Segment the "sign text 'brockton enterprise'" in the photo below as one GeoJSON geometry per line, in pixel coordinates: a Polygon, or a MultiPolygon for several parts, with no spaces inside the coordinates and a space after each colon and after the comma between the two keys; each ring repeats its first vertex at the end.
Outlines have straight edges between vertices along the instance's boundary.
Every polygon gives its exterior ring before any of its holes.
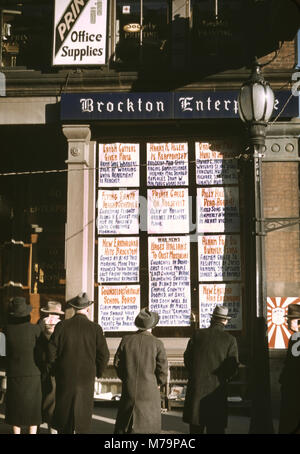
{"type": "MultiPolygon", "coordinates": [[[[234,91],[216,91],[180,92],[118,93],[81,93],[62,94],[61,101],[61,120],[102,120],[175,119],[220,118],[238,118],[238,90],[234,91]]],[[[299,112],[298,100],[294,97],[287,102],[290,95],[289,91],[276,91],[273,118],[284,108],[281,117],[297,117],[299,112]]]]}

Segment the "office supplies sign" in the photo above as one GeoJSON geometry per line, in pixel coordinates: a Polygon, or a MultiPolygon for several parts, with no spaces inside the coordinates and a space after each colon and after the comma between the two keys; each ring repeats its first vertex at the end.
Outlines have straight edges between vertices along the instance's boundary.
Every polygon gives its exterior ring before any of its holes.
{"type": "Polygon", "coordinates": [[[106,60],[107,18],[107,0],[55,0],[54,23],[53,65],[77,65],[94,65],[105,64],[106,60]]]}

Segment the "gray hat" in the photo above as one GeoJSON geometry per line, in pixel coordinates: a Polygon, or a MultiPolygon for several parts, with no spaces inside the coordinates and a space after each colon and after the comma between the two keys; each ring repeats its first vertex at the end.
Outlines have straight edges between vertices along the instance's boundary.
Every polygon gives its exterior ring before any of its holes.
{"type": "Polygon", "coordinates": [[[26,299],[23,297],[15,297],[10,300],[9,307],[9,315],[16,317],[24,317],[29,315],[32,310],[32,306],[26,303],[26,299]]]}
{"type": "Polygon", "coordinates": [[[300,319],[300,305],[298,304],[293,303],[288,306],[288,313],[284,316],[290,319],[300,319]]]}
{"type": "Polygon", "coordinates": [[[68,304],[74,308],[79,310],[87,307],[94,303],[93,301],[90,301],[86,293],[80,293],[80,294],[68,301],[68,304]]]}
{"type": "Polygon", "coordinates": [[[145,330],[153,328],[156,326],[159,320],[159,316],[157,312],[152,312],[147,309],[148,308],[143,308],[137,316],[134,323],[135,323],[136,327],[141,330],[145,330]]]}
{"type": "Polygon", "coordinates": [[[64,312],[62,310],[61,303],[54,301],[48,301],[47,304],[48,305],[44,308],[40,308],[41,312],[45,313],[58,314],[64,314],[64,312]]]}
{"type": "Polygon", "coordinates": [[[228,308],[225,306],[217,305],[214,310],[212,316],[213,317],[221,318],[224,319],[229,320],[233,317],[228,316],[228,308]]]}

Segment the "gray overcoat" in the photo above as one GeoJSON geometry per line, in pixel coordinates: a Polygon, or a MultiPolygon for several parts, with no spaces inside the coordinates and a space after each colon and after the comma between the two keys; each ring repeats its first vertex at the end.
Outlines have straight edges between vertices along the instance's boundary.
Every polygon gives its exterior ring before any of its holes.
{"type": "Polygon", "coordinates": [[[210,423],[212,421],[221,425],[225,428],[227,425],[227,382],[236,373],[238,365],[238,352],[236,338],[224,331],[224,325],[217,323],[205,329],[200,329],[196,330],[188,343],[184,356],[185,365],[188,371],[188,382],[183,414],[183,421],[193,425],[198,425],[210,423]]]}
{"type": "Polygon", "coordinates": [[[72,318],[62,321],[57,324],[49,342],[49,361],[56,380],[56,403],[53,418],[52,426],[63,433],[71,433],[72,429],[77,433],[86,433],[89,431],[92,415],[95,377],[100,378],[109,360],[109,353],[106,340],[103,334],[102,328],[97,324],[91,321],[84,314],[75,314],[72,318]]]}
{"type": "Polygon", "coordinates": [[[168,366],[166,354],[163,343],[149,332],[145,331],[138,331],[137,333],[125,336],[122,340],[115,355],[114,362],[118,377],[122,380],[122,393],[117,416],[115,429],[115,433],[121,434],[128,433],[140,433],[144,434],[148,433],[157,434],[161,432],[161,403],[159,386],[165,384],[167,380],[168,370],[168,366]]]}

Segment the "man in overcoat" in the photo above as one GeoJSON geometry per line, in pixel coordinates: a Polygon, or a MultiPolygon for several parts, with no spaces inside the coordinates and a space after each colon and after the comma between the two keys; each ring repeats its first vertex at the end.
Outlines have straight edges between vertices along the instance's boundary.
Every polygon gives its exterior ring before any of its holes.
{"type": "Polygon", "coordinates": [[[56,402],[52,425],[61,433],[67,434],[76,433],[89,433],[92,416],[95,376],[100,378],[109,360],[109,353],[106,340],[101,327],[88,319],[88,308],[92,303],[86,293],[82,293],[67,303],[75,309],[75,315],[71,318],[62,321],[57,324],[49,342],[49,360],[51,368],[56,380],[56,402]]]}
{"type": "Polygon", "coordinates": [[[195,434],[203,434],[205,427],[208,434],[224,434],[227,423],[227,383],[234,376],[237,371],[238,365],[238,352],[237,343],[235,337],[224,331],[225,327],[229,319],[227,307],[217,305],[213,312],[210,327],[203,329],[196,329],[188,343],[184,356],[184,362],[188,372],[188,381],[183,414],[183,421],[190,425],[190,433],[195,434]]]}
{"type": "Polygon", "coordinates": [[[159,320],[159,315],[145,308],[140,311],[135,320],[135,324],[138,330],[135,334],[125,336],[122,340],[115,355],[114,363],[118,377],[122,380],[122,392],[116,421],[115,430],[116,434],[138,433],[143,434],[159,434],[161,430],[161,411],[160,386],[165,384],[167,380],[168,370],[168,366],[166,354],[163,343],[151,334],[151,329],[155,327],[159,320]]]}
{"type": "Polygon", "coordinates": [[[299,390],[300,378],[300,305],[296,304],[289,304],[287,316],[288,323],[288,327],[293,333],[289,340],[288,348],[284,366],[281,373],[279,381],[281,384],[281,406],[280,411],[279,434],[291,434],[300,433],[300,394],[299,390]]]}

